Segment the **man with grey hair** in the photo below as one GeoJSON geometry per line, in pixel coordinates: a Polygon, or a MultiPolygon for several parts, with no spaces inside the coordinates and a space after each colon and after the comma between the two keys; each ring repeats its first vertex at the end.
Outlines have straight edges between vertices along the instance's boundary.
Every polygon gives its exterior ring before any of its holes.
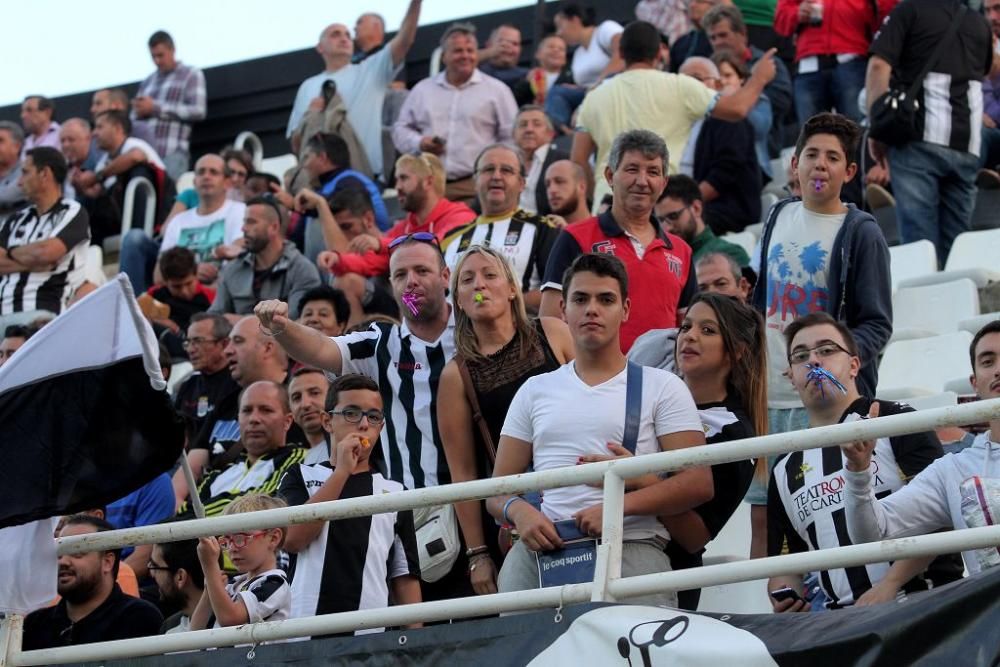
{"type": "Polygon", "coordinates": [[[637,337],[649,330],[674,328],[680,320],[678,310],[686,307],[695,292],[695,279],[691,264],[692,250],[682,239],[661,229],[653,216],[653,209],[667,183],[668,148],[663,139],[653,131],[636,129],[624,132],[616,137],[610,149],[604,175],[613,192],[612,208],[600,215],[564,228],[557,238],[546,266],[540,316],[559,316],[563,275],[578,255],[599,252],[613,254],[625,264],[630,283],[643,288],[632,291],[628,320],[622,324],[620,345],[626,354],[637,337]]]}
{"type": "Polygon", "coordinates": [[[20,126],[10,121],[0,121],[0,216],[4,216],[16,210],[26,203],[26,197],[19,183],[22,172],[21,161],[21,152],[24,141],[24,134],[20,126]]]}
{"type": "Polygon", "coordinates": [[[626,70],[588,94],[580,108],[572,148],[572,160],[588,170],[591,156],[596,153],[594,200],[597,206],[612,185],[600,177],[608,160],[609,148],[619,133],[632,128],[647,128],[665,139],[673,160],[669,165],[671,173],[678,171],[685,147],[694,127],[707,116],[735,122],[745,118],[774,74],[775,66],[772,53],[761,59],[748,80],[738,91],[724,96],[703,86],[690,77],[658,71],[656,65],[660,50],[660,35],[652,24],[636,20],[627,26],[621,36],[620,47],[626,70]],[[662,100],[676,100],[678,103],[664,104],[662,100]]]}
{"type": "Polygon", "coordinates": [[[521,153],[526,175],[525,187],[520,196],[520,206],[522,210],[547,216],[551,211],[546,192],[544,173],[553,162],[570,158],[568,154],[552,143],[555,133],[554,126],[542,107],[537,105],[525,105],[519,110],[514,123],[513,136],[514,142],[521,153]]]}
{"type": "Polygon", "coordinates": [[[450,200],[472,202],[476,193],[476,184],[473,177],[475,159],[486,146],[493,143],[509,143],[517,107],[511,90],[500,81],[478,70],[478,47],[474,25],[458,22],[447,29],[441,39],[443,71],[418,83],[409,94],[393,127],[392,135],[395,146],[402,153],[429,152],[439,156],[444,164],[447,178],[445,197],[450,200]]]}
{"type": "Polygon", "coordinates": [[[89,121],[82,118],[70,118],[62,123],[59,134],[61,151],[66,159],[69,170],[64,188],[64,196],[68,199],[76,199],[76,192],[72,183],[81,171],[93,171],[97,161],[96,150],[92,141],[92,129],[89,121]]]}
{"type": "Polygon", "coordinates": [[[22,148],[22,158],[26,155],[28,150],[36,147],[47,146],[59,150],[59,124],[53,120],[55,108],[53,102],[49,98],[38,95],[26,96],[22,104],[21,118],[25,136],[22,148]]]}
{"type": "Polygon", "coordinates": [[[324,61],[324,71],[305,80],[298,89],[288,123],[286,135],[290,140],[293,152],[298,153],[303,142],[310,137],[303,135],[303,120],[308,114],[323,113],[333,95],[327,82],[334,82],[333,92],[339,94],[347,110],[347,120],[362,144],[373,175],[378,178],[385,176],[382,151],[382,110],[387,90],[415,39],[422,0],[411,0],[398,32],[386,47],[357,64],[352,64],[354,46],[349,29],[345,24],[335,23],[327,26],[321,34],[316,49],[324,61]]]}
{"type": "Polygon", "coordinates": [[[525,184],[525,169],[517,150],[504,144],[492,144],[484,149],[475,161],[475,175],[476,192],[482,207],[482,214],[470,223],[449,232],[441,244],[449,269],[454,269],[459,258],[470,245],[490,243],[499,248],[510,263],[515,277],[520,283],[526,306],[533,314],[539,308],[541,297],[540,288],[547,261],[557,230],[548,218],[532,214],[520,209],[518,203],[525,184]]]}

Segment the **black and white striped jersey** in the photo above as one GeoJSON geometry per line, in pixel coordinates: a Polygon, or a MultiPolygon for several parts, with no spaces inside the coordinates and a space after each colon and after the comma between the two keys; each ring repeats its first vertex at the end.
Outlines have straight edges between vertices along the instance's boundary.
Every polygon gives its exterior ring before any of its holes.
{"type": "Polygon", "coordinates": [[[446,364],[455,354],[453,313],[447,327],[437,340],[426,342],[411,333],[405,319],[400,325],[377,322],[368,330],[333,338],[339,347],[343,359],[342,372],[363,374],[377,381],[382,396],[386,420],[380,436],[381,451],[385,467],[383,471],[386,477],[412,489],[448,483],[450,479],[437,422],[437,390],[441,374],[446,364]]]}
{"type": "MultiPolygon", "coordinates": [[[[776,462],[771,474],[768,495],[768,556],[780,555],[786,541],[789,552],[794,553],[851,545],[845,513],[844,457],[839,445],[787,454],[776,462]]],[[[879,499],[900,489],[905,482],[943,454],[940,443],[933,431],[882,439],[876,441],[872,463],[874,492],[879,499]]],[[[832,606],[849,605],[886,575],[891,563],[874,563],[868,565],[820,571],[820,583],[832,606]]],[[[872,399],[860,398],[851,405],[841,419],[841,423],[852,422],[868,414],[872,399]]],[[[914,410],[908,406],[880,400],[880,417],[914,410]]]]}
{"type": "Polygon", "coordinates": [[[59,239],[68,250],[50,270],[39,270],[0,275],[0,315],[42,309],[59,315],[69,302],[76,288],[82,284],[90,235],[89,220],[86,210],[76,201],[62,199],[45,214],[40,214],[35,206],[28,206],[8,216],[0,227],[0,247],[9,252],[11,249],[52,239],[59,239]]]}
{"type": "MultiPolygon", "coordinates": [[[[358,610],[384,608],[389,604],[388,581],[401,576],[420,577],[412,511],[401,511],[326,522],[317,538],[297,555],[292,584],[291,618],[358,610]]],[[[334,473],[329,462],[312,465],[298,465],[288,470],[281,482],[278,493],[290,505],[303,505],[334,473]]],[[[340,495],[340,499],[372,496],[403,491],[403,486],[385,478],[377,472],[360,472],[349,477],[340,495]]],[[[358,632],[378,632],[380,628],[358,632]]]]}

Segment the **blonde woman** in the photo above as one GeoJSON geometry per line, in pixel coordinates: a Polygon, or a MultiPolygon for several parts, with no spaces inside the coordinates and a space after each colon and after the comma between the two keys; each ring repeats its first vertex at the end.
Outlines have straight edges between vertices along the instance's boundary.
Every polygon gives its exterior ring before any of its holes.
{"type": "MultiPolygon", "coordinates": [[[[531,320],[527,315],[519,282],[502,254],[486,246],[472,245],[460,258],[452,275],[451,293],[454,307],[456,356],[442,372],[438,394],[438,423],[452,480],[458,482],[491,477],[496,447],[509,404],[520,387],[530,377],[552,371],[573,358],[573,345],[568,328],[562,320],[547,317],[531,320]]],[[[477,594],[495,593],[497,573],[502,559],[496,523],[487,512],[483,500],[456,504],[456,512],[467,549],[471,589],[477,594]]]]}

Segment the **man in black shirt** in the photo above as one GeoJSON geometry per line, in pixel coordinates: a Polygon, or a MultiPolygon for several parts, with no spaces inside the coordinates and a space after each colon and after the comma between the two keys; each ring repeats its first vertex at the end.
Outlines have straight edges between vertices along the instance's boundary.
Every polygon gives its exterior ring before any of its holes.
{"type": "Polygon", "coordinates": [[[188,426],[188,439],[192,439],[214,413],[215,408],[225,397],[238,392],[240,387],[231,377],[225,352],[232,327],[224,315],[197,313],[192,316],[183,345],[195,372],[179,386],[174,402],[177,411],[183,415],[188,426]]]}
{"type": "MultiPolygon", "coordinates": [[[[116,583],[120,551],[112,550],[59,557],[57,591],[62,598],[57,605],[35,611],[25,618],[22,649],[31,650],[156,635],[163,618],[155,606],[145,601],[124,594],[116,583]]],[[[60,534],[61,537],[101,532],[114,529],[105,520],[89,515],[78,514],[68,518],[60,534]]]]}
{"type": "Polygon", "coordinates": [[[883,166],[889,165],[901,239],[904,244],[926,238],[936,244],[939,263],[944,263],[955,237],[970,228],[975,196],[975,181],[981,144],[983,101],[981,81],[993,68],[990,26],[982,15],[965,7],[963,0],[912,0],[897,5],[874,38],[866,82],[866,96],[870,117],[872,104],[891,88],[906,90],[912,85],[947,34],[957,12],[964,12],[957,31],[931,66],[918,95],[918,127],[924,128],[921,140],[891,147],[869,139],[872,156],[883,166]]]}

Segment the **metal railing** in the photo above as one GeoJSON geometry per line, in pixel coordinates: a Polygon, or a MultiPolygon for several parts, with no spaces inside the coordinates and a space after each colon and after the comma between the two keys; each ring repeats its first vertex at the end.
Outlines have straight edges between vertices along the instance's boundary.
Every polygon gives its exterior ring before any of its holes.
{"type": "Polygon", "coordinates": [[[311,522],[317,520],[334,520],[546,489],[604,481],[604,506],[602,532],[593,582],[559,587],[399,606],[95,644],[22,652],[20,648],[20,617],[8,618],[5,635],[0,633],[0,665],[36,665],[121,658],[335,633],[353,630],[553,607],[585,601],[615,601],[658,592],[724,584],[775,576],[976,549],[1000,545],[1000,526],[968,529],[776,557],[711,565],[687,570],[621,578],[624,480],[637,476],[817,448],[840,443],[920,432],[943,426],[986,422],[1000,416],[1000,398],[738,441],[619,460],[375,496],[76,536],[59,540],[60,555],[311,522]]]}
{"type": "Polygon", "coordinates": [[[238,134],[234,142],[234,148],[239,149],[247,150],[251,153],[253,166],[255,170],[260,170],[263,158],[263,147],[262,142],[258,136],[252,131],[244,131],[238,134]]]}

